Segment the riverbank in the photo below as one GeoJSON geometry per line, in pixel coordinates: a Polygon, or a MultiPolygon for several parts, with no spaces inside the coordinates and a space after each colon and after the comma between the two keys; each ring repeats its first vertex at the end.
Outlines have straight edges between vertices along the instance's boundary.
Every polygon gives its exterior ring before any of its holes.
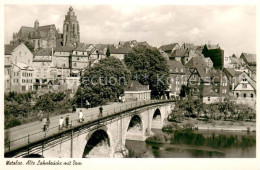
{"type": "MultiPolygon", "coordinates": [[[[175,123],[177,124],[181,127],[186,127],[187,125],[191,126],[195,129],[200,130],[213,130],[230,131],[248,131],[255,132],[256,130],[256,124],[255,122],[235,121],[230,121],[216,120],[208,121],[198,120],[195,118],[186,118],[180,123],[175,123]]],[[[172,124],[174,123],[172,122],[167,122],[167,125],[172,124]]]]}

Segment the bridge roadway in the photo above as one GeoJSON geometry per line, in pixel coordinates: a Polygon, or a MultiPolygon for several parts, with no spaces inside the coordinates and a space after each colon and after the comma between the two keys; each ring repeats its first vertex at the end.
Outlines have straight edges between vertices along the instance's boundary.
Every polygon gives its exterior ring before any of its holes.
{"type": "MultiPolygon", "coordinates": [[[[73,127],[82,124],[77,121],[78,119],[78,113],[80,109],[79,107],[76,112],[50,117],[50,124],[49,131],[47,132],[43,132],[43,122],[39,121],[33,122],[8,129],[5,130],[5,138],[7,138],[9,142],[5,143],[5,152],[7,152],[25,145],[31,142],[41,139],[43,139],[54,134],[59,133],[59,128],[58,128],[60,116],[61,117],[65,118],[68,114],[73,127]]],[[[148,100],[144,101],[138,101],[122,103],[112,103],[108,105],[103,105],[103,117],[126,110],[132,108],[146,104],[157,102],[159,102],[155,100],[148,100]]],[[[84,118],[84,123],[93,121],[94,120],[98,119],[99,111],[99,107],[95,107],[95,108],[86,109],[82,109],[83,114],[84,118]]]]}

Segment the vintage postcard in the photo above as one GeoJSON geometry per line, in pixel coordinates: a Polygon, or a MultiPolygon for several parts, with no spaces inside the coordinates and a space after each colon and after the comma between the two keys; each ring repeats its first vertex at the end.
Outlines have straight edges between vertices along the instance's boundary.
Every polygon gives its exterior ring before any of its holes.
{"type": "Polygon", "coordinates": [[[101,3],[71,2],[66,1],[59,3],[48,2],[39,4],[30,1],[23,3],[7,1],[1,5],[3,18],[1,25],[4,31],[1,46],[3,57],[1,57],[2,105],[2,165],[5,169],[28,168],[62,168],[67,169],[76,168],[109,168],[118,167],[129,169],[135,168],[158,169],[162,165],[167,169],[189,169],[202,164],[208,165],[195,168],[228,169],[257,169],[257,104],[257,37],[257,2],[206,3],[201,1],[186,3],[157,2],[101,3]]]}

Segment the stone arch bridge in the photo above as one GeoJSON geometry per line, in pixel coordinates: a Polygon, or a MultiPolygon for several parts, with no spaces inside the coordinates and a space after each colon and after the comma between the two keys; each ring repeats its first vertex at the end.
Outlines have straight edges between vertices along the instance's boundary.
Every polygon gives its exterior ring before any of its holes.
{"type": "Polygon", "coordinates": [[[5,157],[33,157],[56,158],[71,158],[94,157],[122,157],[128,152],[125,146],[126,140],[130,140],[145,141],[152,133],[151,129],[162,129],[164,121],[173,108],[174,106],[174,101],[170,101],[168,100],[140,106],[140,107],[133,108],[87,123],[81,125],[64,131],[49,137],[29,144],[25,146],[12,151],[5,152],[5,157]]]}

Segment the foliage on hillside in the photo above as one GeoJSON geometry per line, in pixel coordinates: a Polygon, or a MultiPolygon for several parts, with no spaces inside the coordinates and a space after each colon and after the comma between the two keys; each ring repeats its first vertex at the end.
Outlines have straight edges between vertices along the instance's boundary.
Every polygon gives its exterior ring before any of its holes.
{"type": "Polygon", "coordinates": [[[15,92],[10,92],[7,94],[5,94],[4,98],[4,104],[5,124],[5,128],[10,128],[21,124],[26,123],[33,121],[40,120],[45,116],[45,118],[48,114],[49,116],[67,113],[70,111],[71,107],[71,101],[67,93],[66,92],[48,93],[41,96],[38,96],[36,92],[19,93],[15,92]]]}

